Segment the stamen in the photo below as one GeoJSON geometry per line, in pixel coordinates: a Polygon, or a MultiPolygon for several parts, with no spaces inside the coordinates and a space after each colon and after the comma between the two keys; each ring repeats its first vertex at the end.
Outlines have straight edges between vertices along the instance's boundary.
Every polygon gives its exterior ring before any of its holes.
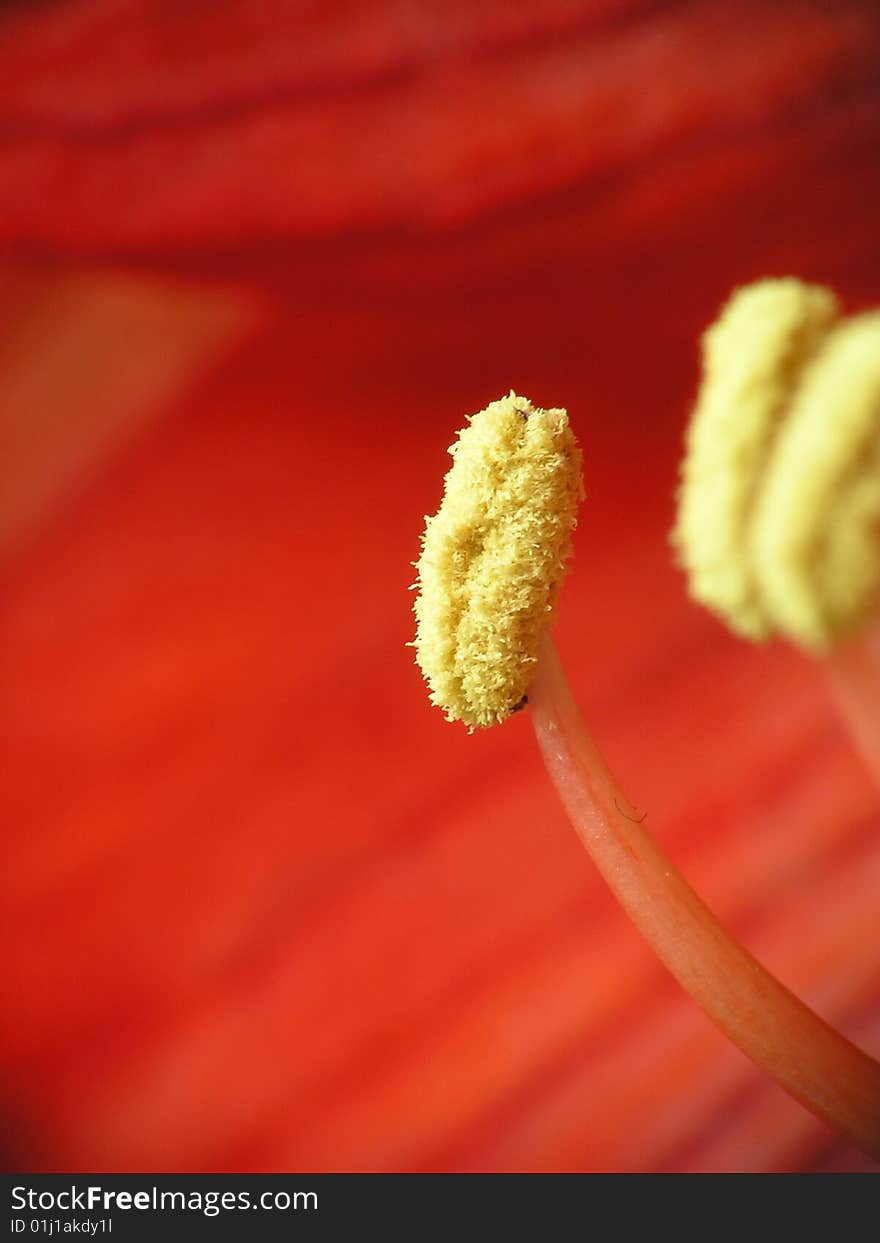
{"type": "Polygon", "coordinates": [[[754,640],[782,634],[813,653],[823,653],[866,621],[880,590],[880,545],[875,537],[880,518],[880,313],[836,322],[837,301],[829,291],[789,279],[762,282],[737,292],[704,339],[704,379],[688,435],[677,524],[673,535],[694,596],[722,616],[735,631],[754,640]]]}
{"type": "Polygon", "coordinates": [[[820,654],[863,622],[876,601],[880,578],[880,548],[876,539],[880,518],[880,314],[867,314],[844,321],[832,330],[804,370],[776,444],[755,511],[752,544],[753,565],[760,591],[777,630],[809,650],[820,654]]]}
{"type": "Polygon", "coordinates": [[[551,618],[570,552],[576,507],[582,495],[581,456],[564,409],[535,409],[529,400],[512,392],[471,417],[449,452],[455,460],[446,477],[444,498],[436,516],[426,518],[414,609],[417,619],[416,658],[430,689],[430,700],[444,709],[449,720],[463,720],[471,729],[498,723],[522,706],[537,654],[538,636],[551,618]]]}
{"type": "MultiPolygon", "coordinates": [[[[673,865],[643,823],[646,817],[624,796],[583,724],[547,629],[569,552],[576,502],[581,495],[580,456],[563,410],[530,410],[526,421],[513,394],[474,416],[451,451],[455,459],[440,512],[427,522],[419,568],[417,656],[435,702],[472,726],[498,722],[522,706],[527,689],[536,736],[549,773],[577,833],[614,893],[649,945],[710,1018],[749,1057],[811,1111],[880,1161],[880,1066],[791,994],[727,933],[673,865]]],[[[808,312],[795,336],[803,343],[808,312]]],[[[810,305],[826,307],[827,300],[810,298],[810,305]]]]}

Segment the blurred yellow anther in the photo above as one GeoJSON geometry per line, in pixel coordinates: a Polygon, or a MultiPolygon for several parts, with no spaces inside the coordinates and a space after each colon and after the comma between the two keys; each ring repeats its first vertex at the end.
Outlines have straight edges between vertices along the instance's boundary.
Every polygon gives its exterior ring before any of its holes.
{"type": "Polygon", "coordinates": [[[426,520],[416,586],[416,658],[430,690],[431,701],[444,709],[448,720],[461,719],[471,728],[499,723],[521,704],[534,669],[541,632],[549,624],[569,555],[577,504],[582,495],[581,456],[564,409],[541,410],[512,392],[470,418],[449,451],[453,458],[439,512],[426,520]]]}
{"type": "Polygon", "coordinates": [[[766,280],[737,291],[704,339],[704,377],[689,433],[674,539],[695,597],[719,614],[739,633],[758,640],[779,633],[819,653],[866,618],[880,589],[880,545],[875,537],[880,521],[880,313],[839,320],[837,301],[830,291],[792,279],[766,280]]]}

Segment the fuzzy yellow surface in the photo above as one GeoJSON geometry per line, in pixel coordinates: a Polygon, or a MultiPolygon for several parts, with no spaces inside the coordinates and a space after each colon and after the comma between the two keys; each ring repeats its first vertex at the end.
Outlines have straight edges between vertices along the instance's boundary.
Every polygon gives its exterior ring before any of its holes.
{"type": "Polygon", "coordinates": [[[762,474],[805,359],[813,353],[836,313],[836,300],[827,291],[792,280],[768,280],[737,291],[703,339],[703,380],[688,434],[678,519],[674,534],[681,560],[689,574],[691,594],[726,617],[733,629],[751,638],[764,638],[773,626],[756,584],[748,547],[751,521],[762,474]]]}
{"type": "Polygon", "coordinates": [[[520,705],[531,677],[541,632],[550,622],[571,547],[577,505],[583,494],[580,453],[564,409],[540,409],[512,392],[470,418],[449,451],[453,458],[439,511],[426,519],[416,586],[416,660],[429,687],[431,701],[444,709],[448,720],[462,720],[471,728],[499,723],[520,705]]]}
{"type": "Polygon", "coordinates": [[[704,338],[704,375],[689,431],[674,539],[694,596],[721,615],[737,633],[759,640],[779,633],[819,653],[863,620],[873,605],[880,580],[880,550],[876,538],[880,503],[880,315],[839,320],[837,300],[830,291],[792,279],[765,280],[736,292],[704,338]]]}
{"type": "Polygon", "coordinates": [[[880,579],[880,312],[843,321],[828,337],[821,350],[805,370],[768,469],[756,513],[753,562],[760,589],[778,629],[806,647],[822,651],[832,639],[859,624],[875,605],[880,579]]]}

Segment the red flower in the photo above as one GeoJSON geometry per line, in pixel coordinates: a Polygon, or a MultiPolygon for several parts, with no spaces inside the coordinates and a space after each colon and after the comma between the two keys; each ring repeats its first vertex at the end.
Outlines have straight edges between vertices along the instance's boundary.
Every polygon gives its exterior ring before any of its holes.
{"type": "Polygon", "coordinates": [[[667,545],[682,424],[695,384],[697,334],[736,282],[787,270],[838,286],[851,306],[880,297],[876,239],[879,20],[875,5],[547,3],[513,17],[508,6],[214,4],[198,19],[174,4],[83,1],[11,10],[0,28],[0,228],[9,245],[2,299],[3,421],[17,444],[4,478],[3,737],[7,847],[4,1064],[13,1161],[33,1169],[828,1169],[864,1164],[731,1049],[656,964],[597,880],[552,796],[524,719],[470,738],[429,709],[410,656],[409,580],[423,513],[436,505],[447,445],[462,416],[511,386],[545,404],[567,404],[585,451],[586,501],[558,639],[593,729],[660,837],[709,902],[782,979],[857,1040],[877,1048],[880,1003],[875,966],[877,795],[835,718],[820,670],[783,649],[738,644],[688,602],[667,545]]]}

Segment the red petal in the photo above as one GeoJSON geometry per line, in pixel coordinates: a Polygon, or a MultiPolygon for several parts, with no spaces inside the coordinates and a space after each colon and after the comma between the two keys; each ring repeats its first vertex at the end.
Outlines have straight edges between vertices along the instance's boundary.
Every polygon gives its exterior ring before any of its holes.
{"type": "Polygon", "coordinates": [[[221,10],[102,0],[68,2],[48,10],[13,14],[0,27],[0,67],[5,85],[0,114],[0,230],[19,241],[91,248],[229,244],[396,226],[433,227],[581,184],[625,203],[634,188],[664,198],[681,162],[711,165],[711,153],[723,152],[735,184],[739,152],[766,143],[781,160],[820,108],[836,125],[854,123],[877,141],[876,90],[880,27],[876,6],[864,2],[826,10],[806,2],[657,6],[619,1],[599,5],[554,0],[524,13],[501,4],[399,7],[382,2],[308,6],[228,0],[221,10]]]}
{"type": "Polygon", "coordinates": [[[189,29],[175,7],[95,2],[16,12],[4,18],[4,146],[0,164],[0,227],[19,244],[135,250],[201,271],[213,289],[114,276],[137,312],[126,335],[95,314],[89,274],[64,325],[16,354],[24,375],[51,374],[40,403],[6,402],[1,418],[25,443],[1,620],[8,917],[0,987],[17,1007],[0,1040],[16,1161],[30,1168],[857,1168],[860,1160],[761,1080],[669,983],[594,878],[545,782],[524,719],[470,739],[429,709],[408,649],[411,561],[460,416],[511,385],[541,401],[567,403],[586,450],[588,496],[560,621],[560,646],[607,754],[687,874],[769,965],[857,1039],[877,1043],[875,793],[837,725],[820,673],[784,650],[756,651],[736,643],[688,603],[667,546],[681,424],[695,381],[696,335],[736,280],[785,269],[836,281],[850,300],[877,300],[876,7],[855,5],[730,6],[548,5],[515,19],[509,5],[425,9],[320,5],[282,27],[272,6],[230,5],[189,29]],[[221,278],[233,272],[264,300],[265,331],[200,380],[201,369],[244,312],[221,278]],[[27,428],[41,407],[64,431],[42,438],[27,428]],[[108,370],[123,387],[104,407],[97,399],[108,370]]]}

